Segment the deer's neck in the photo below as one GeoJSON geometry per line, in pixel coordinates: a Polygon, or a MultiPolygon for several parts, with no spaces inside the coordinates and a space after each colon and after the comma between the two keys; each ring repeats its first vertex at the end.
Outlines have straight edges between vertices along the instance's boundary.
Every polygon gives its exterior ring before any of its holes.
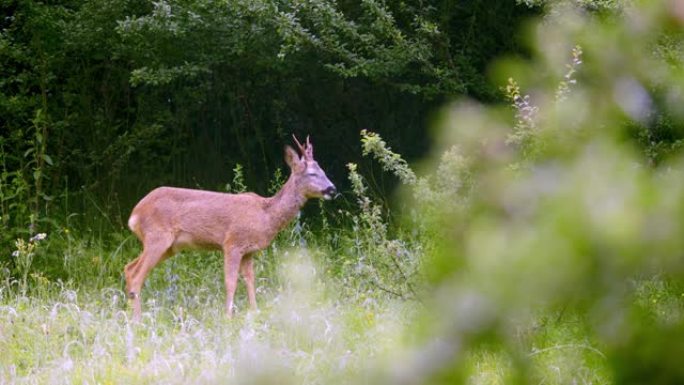
{"type": "Polygon", "coordinates": [[[294,178],[291,175],[288,180],[278,192],[272,197],[270,199],[268,210],[274,225],[279,230],[286,226],[297,214],[306,202],[307,198],[302,193],[297,190],[294,178]]]}

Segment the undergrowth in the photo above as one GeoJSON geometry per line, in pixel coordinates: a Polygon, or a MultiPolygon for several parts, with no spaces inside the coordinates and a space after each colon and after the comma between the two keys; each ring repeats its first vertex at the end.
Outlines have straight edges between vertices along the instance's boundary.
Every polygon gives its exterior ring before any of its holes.
{"type": "MultiPolygon", "coordinates": [[[[257,383],[292,383],[335,382],[339,377],[354,378],[368,368],[368,358],[383,354],[394,344],[394,335],[411,314],[402,303],[382,302],[371,307],[344,301],[327,293],[321,269],[304,250],[287,251],[278,269],[279,283],[260,283],[259,297],[261,308],[258,312],[245,313],[239,303],[239,316],[227,323],[223,313],[223,291],[213,262],[191,273],[205,275],[202,280],[167,281],[169,272],[164,266],[153,273],[146,288],[145,310],[141,324],[130,323],[124,292],[114,287],[97,290],[62,283],[50,285],[45,291],[28,296],[4,294],[0,302],[1,337],[0,354],[0,382],[7,383],[215,383],[220,382],[257,383]]],[[[181,260],[173,266],[173,276],[185,275],[181,260]]]]}

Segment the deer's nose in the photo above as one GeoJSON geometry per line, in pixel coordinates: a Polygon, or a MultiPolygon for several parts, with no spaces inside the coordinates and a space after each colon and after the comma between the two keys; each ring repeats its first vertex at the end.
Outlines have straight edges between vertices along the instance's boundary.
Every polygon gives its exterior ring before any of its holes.
{"type": "Polygon", "coordinates": [[[327,187],[323,192],[324,197],[327,199],[332,199],[337,196],[337,191],[334,185],[330,185],[332,186],[327,187]]]}

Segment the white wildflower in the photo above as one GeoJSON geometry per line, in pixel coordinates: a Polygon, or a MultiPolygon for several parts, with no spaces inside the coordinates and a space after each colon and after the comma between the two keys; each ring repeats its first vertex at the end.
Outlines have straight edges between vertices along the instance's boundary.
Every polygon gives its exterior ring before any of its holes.
{"type": "Polygon", "coordinates": [[[38,242],[44,240],[47,236],[47,234],[45,233],[39,233],[30,239],[31,242],[38,242]]]}

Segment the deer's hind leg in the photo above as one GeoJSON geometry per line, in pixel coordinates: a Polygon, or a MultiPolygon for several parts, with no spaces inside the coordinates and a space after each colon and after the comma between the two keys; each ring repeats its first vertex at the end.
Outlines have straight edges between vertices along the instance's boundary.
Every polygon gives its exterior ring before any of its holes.
{"type": "Polygon", "coordinates": [[[172,246],[174,239],[173,235],[169,233],[146,234],[143,243],[143,250],[138,258],[127,264],[124,270],[126,281],[126,286],[127,294],[132,302],[133,312],[133,319],[139,321],[141,317],[141,304],[140,293],[145,280],[150,271],[160,262],[172,254],[172,246]]]}

